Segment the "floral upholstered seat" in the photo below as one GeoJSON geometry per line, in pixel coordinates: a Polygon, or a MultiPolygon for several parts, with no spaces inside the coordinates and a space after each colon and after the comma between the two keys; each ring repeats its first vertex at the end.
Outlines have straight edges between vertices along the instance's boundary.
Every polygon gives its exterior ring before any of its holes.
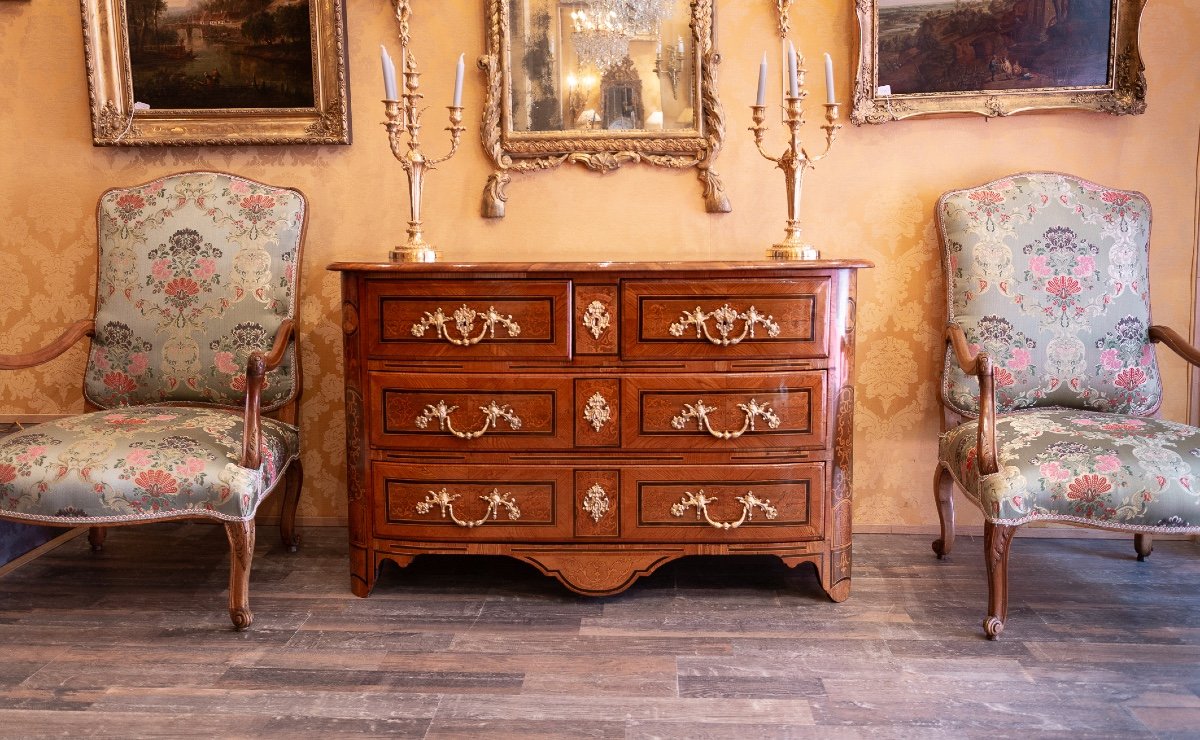
{"type": "Polygon", "coordinates": [[[948,321],[942,400],[950,416],[962,422],[942,435],[935,487],[943,536],[933,545],[940,558],[949,554],[953,544],[953,482],[984,512],[990,599],[985,628],[991,638],[1002,632],[1007,608],[1007,555],[1015,527],[1033,521],[1053,521],[1136,532],[1139,560],[1149,555],[1152,533],[1200,533],[1200,428],[1152,417],[1161,406],[1162,390],[1154,343],[1160,341],[1196,365],[1200,354],[1171,329],[1151,325],[1148,274],[1150,205],[1144,196],[1056,173],[1029,173],[946,194],[938,202],[937,213],[947,279],[948,321]]]}
{"type": "Polygon", "coordinates": [[[171,519],[204,519],[224,522],[231,549],[230,614],[236,628],[249,626],[248,587],[258,505],[282,482],[285,492],[280,531],[288,547],[295,548],[294,518],[302,478],[296,422],[301,380],[294,325],[306,206],[303,194],[220,172],[185,172],[102,194],[98,209],[98,271],[95,319],[78,321],[48,348],[23,355],[0,355],[0,370],[31,367],[60,355],[81,338],[91,337],[82,391],[89,413],[43,424],[0,438],[0,519],[90,527],[93,548],[100,549],[107,526],[171,519]]]}
{"type": "Polygon", "coordinates": [[[0,439],[0,490],[5,494],[0,504],[7,516],[58,525],[94,525],[186,517],[241,522],[253,516],[265,493],[273,488],[285,468],[299,455],[299,434],[294,426],[264,418],[261,450],[262,466],[253,470],[240,466],[244,422],[243,415],[216,408],[142,406],[94,412],[42,424],[0,439]]]}

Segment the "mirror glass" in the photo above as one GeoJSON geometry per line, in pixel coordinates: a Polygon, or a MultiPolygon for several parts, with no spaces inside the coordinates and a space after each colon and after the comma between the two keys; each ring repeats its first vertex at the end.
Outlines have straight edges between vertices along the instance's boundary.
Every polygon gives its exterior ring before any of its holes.
{"type": "Polygon", "coordinates": [[[697,56],[690,25],[691,0],[505,0],[508,4],[511,83],[509,89],[509,130],[516,132],[660,131],[695,132],[698,128],[695,115],[697,56]]]}

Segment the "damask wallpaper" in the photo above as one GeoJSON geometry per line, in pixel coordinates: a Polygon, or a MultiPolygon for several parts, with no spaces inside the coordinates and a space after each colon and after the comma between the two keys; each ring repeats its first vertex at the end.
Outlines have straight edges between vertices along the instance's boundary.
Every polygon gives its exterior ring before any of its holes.
{"type": "MultiPolygon", "coordinates": [[[[1066,171],[1110,186],[1142,190],[1155,206],[1151,279],[1155,319],[1190,333],[1199,79],[1189,61],[1200,38],[1200,5],[1186,0],[1156,0],[1143,13],[1141,40],[1149,86],[1149,112],[1137,118],[1062,112],[989,120],[978,118],[916,119],[842,131],[830,157],[807,175],[802,214],[806,236],[829,257],[864,257],[876,263],[859,282],[855,492],[855,524],[860,528],[930,528],[937,522],[930,492],[941,416],[937,397],[943,295],[932,207],[942,191],[981,183],[1011,172],[1034,169],[1066,171]]],[[[0,353],[33,349],[91,310],[94,288],[95,202],[102,191],[186,168],[216,168],[304,190],[310,201],[310,223],[301,280],[299,324],[305,377],[302,423],[305,484],[300,516],[309,523],[334,523],[345,516],[339,283],[324,267],[334,260],[381,260],[403,237],[408,216],[404,174],[389,152],[383,129],[378,44],[395,40],[395,23],[384,0],[355,0],[348,9],[354,143],[351,147],[93,149],[78,6],[70,3],[0,4],[0,69],[4,70],[5,99],[0,108],[0,218],[0,353]]],[[[726,216],[705,214],[694,174],[635,167],[602,177],[577,167],[513,180],[506,220],[481,220],[478,202],[490,167],[478,140],[483,77],[469,75],[464,95],[469,128],[460,154],[429,175],[425,193],[426,236],[452,259],[753,259],[783,235],[783,177],[755,152],[748,128],[759,58],[776,45],[774,2],[719,1],[720,93],[726,107],[728,142],[717,163],[735,210],[726,216]]],[[[441,121],[459,52],[475,57],[485,47],[481,0],[417,4],[413,32],[430,119],[422,134],[430,151],[441,154],[447,144],[441,121]]],[[[0,374],[0,413],[43,413],[81,409],[82,348],[34,371],[0,374]]],[[[852,2],[818,0],[793,10],[794,41],[811,61],[830,51],[837,71],[839,97],[847,101],[857,45],[852,2]]],[[[1187,380],[1183,363],[1160,352],[1166,396],[1164,417],[1186,420],[1187,380]]],[[[780,126],[772,119],[769,147],[782,147],[780,126]]],[[[815,140],[819,115],[814,108],[804,135],[815,140]]],[[[962,506],[964,522],[977,522],[969,507],[962,506]]]]}

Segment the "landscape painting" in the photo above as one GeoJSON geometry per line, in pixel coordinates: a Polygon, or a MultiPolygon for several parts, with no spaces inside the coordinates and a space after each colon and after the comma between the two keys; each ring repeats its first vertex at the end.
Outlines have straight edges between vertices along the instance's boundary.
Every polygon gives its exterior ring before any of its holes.
{"type": "Polygon", "coordinates": [[[1071,107],[1118,113],[1139,113],[1144,110],[1145,80],[1137,43],[1137,26],[1146,0],[864,0],[857,4],[862,44],[852,120],[873,123],[929,113],[968,112],[996,116],[1044,108],[1071,107]]]}
{"type": "Polygon", "coordinates": [[[344,0],[81,0],[94,145],[101,146],[300,144],[349,144],[350,136],[344,0]]]}
{"type": "Polygon", "coordinates": [[[126,0],[130,61],[132,69],[134,98],[154,108],[287,108],[310,107],[314,104],[311,13],[308,0],[126,0]]]}
{"type": "Polygon", "coordinates": [[[893,94],[1081,86],[1090,87],[1107,85],[1110,66],[1111,0],[878,0],[879,85],[890,85],[893,94]]]}

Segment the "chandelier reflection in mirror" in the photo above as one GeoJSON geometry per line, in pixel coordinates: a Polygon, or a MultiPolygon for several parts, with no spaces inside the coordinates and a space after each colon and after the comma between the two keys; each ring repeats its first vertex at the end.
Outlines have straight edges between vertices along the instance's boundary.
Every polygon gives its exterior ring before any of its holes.
{"type": "Polygon", "coordinates": [[[487,101],[483,123],[483,143],[497,167],[485,191],[482,212],[489,217],[504,217],[507,185],[514,173],[548,170],[571,162],[605,173],[633,163],[696,171],[704,187],[705,208],[711,212],[728,212],[730,205],[712,164],[723,144],[725,124],[716,90],[716,67],[720,59],[714,44],[715,0],[487,0],[488,52],[479,61],[487,77],[487,101]]]}

